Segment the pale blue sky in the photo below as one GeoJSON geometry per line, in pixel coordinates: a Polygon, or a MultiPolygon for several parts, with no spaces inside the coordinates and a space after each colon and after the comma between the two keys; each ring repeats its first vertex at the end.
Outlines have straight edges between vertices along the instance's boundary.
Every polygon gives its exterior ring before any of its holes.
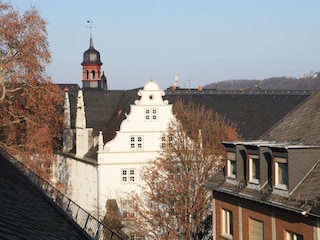
{"type": "Polygon", "coordinates": [[[205,0],[100,0],[11,0],[12,4],[21,11],[27,9],[32,4],[38,8],[42,17],[48,21],[48,32],[52,61],[47,70],[55,83],[78,83],[81,87],[83,52],[89,48],[90,31],[86,22],[91,19],[93,23],[93,38],[94,46],[100,53],[103,64],[102,68],[107,76],[109,89],[129,89],[141,87],[150,79],[156,81],[164,89],[174,84],[175,75],[179,74],[181,87],[195,87],[227,79],[262,79],[274,76],[282,76],[295,77],[315,71],[320,71],[320,1],[316,0],[205,0]]]}

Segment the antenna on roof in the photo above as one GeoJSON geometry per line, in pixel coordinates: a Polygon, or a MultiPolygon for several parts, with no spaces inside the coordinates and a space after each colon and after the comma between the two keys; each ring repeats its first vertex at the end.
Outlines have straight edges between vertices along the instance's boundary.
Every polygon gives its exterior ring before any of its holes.
{"type": "Polygon", "coordinates": [[[175,76],[175,86],[178,86],[179,80],[179,75],[177,73],[175,76]]]}

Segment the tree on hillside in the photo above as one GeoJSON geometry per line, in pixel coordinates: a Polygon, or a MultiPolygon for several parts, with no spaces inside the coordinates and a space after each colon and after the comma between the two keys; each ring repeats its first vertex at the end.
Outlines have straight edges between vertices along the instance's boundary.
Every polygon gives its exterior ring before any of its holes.
{"type": "Polygon", "coordinates": [[[225,118],[211,110],[207,110],[204,106],[197,106],[190,102],[186,104],[181,101],[177,101],[173,106],[175,115],[178,121],[172,122],[164,138],[166,139],[163,145],[163,150],[158,158],[150,161],[148,165],[143,169],[141,176],[144,183],[142,185],[142,195],[134,194],[130,197],[134,200],[133,209],[136,214],[131,226],[125,226],[138,235],[143,235],[147,234],[150,239],[209,239],[210,235],[211,218],[210,208],[210,194],[205,188],[201,187],[202,183],[208,180],[212,173],[223,165],[222,160],[223,149],[220,142],[224,141],[235,140],[240,138],[234,125],[228,122],[225,118]]]}
{"type": "Polygon", "coordinates": [[[46,22],[41,17],[36,9],[32,7],[22,15],[9,4],[5,3],[0,0],[0,107],[0,147],[12,154],[29,162],[28,165],[33,166],[38,173],[46,175],[50,173],[51,158],[53,150],[58,147],[61,137],[62,115],[62,111],[59,109],[63,101],[63,95],[58,87],[51,82],[45,71],[45,67],[50,61],[50,55],[47,37],[46,22]]]}

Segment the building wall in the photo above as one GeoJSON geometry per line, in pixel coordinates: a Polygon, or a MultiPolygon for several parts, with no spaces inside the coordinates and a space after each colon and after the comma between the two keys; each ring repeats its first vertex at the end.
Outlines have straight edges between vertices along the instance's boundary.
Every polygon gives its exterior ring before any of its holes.
{"type": "Polygon", "coordinates": [[[214,199],[213,208],[214,214],[213,224],[215,232],[213,239],[230,239],[222,235],[222,209],[226,209],[232,211],[233,217],[233,240],[247,240],[252,239],[250,235],[250,218],[263,222],[263,232],[265,240],[278,240],[285,239],[285,231],[288,230],[303,235],[304,239],[316,239],[314,232],[319,231],[315,219],[311,217],[306,217],[301,214],[279,209],[232,196],[217,192],[214,192],[214,199]]]}
{"type": "Polygon", "coordinates": [[[93,164],[89,162],[82,159],[77,158],[70,155],[58,154],[56,163],[54,167],[54,178],[55,182],[61,182],[63,185],[63,190],[65,195],[75,202],[84,209],[91,214],[96,217],[98,216],[97,209],[97,167],[93,164]]]}

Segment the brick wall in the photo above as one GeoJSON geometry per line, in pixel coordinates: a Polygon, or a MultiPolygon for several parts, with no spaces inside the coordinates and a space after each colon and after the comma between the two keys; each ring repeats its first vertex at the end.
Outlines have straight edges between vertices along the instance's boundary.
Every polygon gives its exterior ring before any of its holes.
{"type": "Polygon", "coordinates": [[[216,240],[225,239],[229,239],[222,236],[221,216],[222,208],[232,211],[233,215],[233,234],[234,232],[233,240],[248,240],[252,239],[249,233],[250,228],[249,223],[250,218],[263,222],[264,234],[264,239],[267,240],[271,239],[278,240],[285,239],[285,229],[303,235],[304,239],[313,240],[313,225],[316,221],[310,217],[305,217],[299,213],[295,213],[258,203],[235,197],[221,193],[215,192],[215,215],[216,217],[214,221],[216,240]]]}

